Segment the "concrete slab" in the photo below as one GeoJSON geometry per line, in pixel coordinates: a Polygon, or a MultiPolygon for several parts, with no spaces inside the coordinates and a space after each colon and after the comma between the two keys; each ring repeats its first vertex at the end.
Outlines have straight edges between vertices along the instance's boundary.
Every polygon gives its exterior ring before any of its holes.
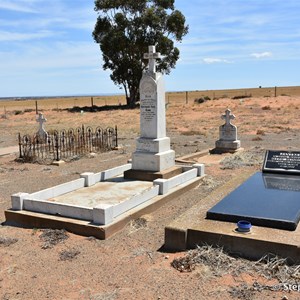
{"type": "Polygon", "coordinates": [[[42,228],[65,229],[70,232],[85,236],[93,236],[100,239],[106,239],[113,235],[131,221],[145,214],[151,213],[160,207],[189,190],[197,186],[203,177],[196,177],[196,178],[174,188],[167,193],[169,194],[156,196],[149,200],[115,218],[112,223],[105,225],[96,225],[91,222],[58,216],[48,215],[40,213],[21,210],[20,211],[10,210],[6,210],[5,212],[6,222],[2,225],[19,226],[30,228],[42,228]]]}
{"type": "Polygon", "coordinates": [[[174,161],[182,163],[195,162],[198,158],[203,157],[209,155],[209,149],[208,149],[201,151],[186,155],[176,158],[176,160],[174,161]]]}
{"type": "Polygon", "coordinates": [[[76,190],[69,193],[48,199],[49,201],[66,204],[83,206],[92,208],[98,205],[103,203],[112,205],[120,203],[133,196],[133,195],[141,193],[145,190],[153,186],[152,182],[132,180],[127,180],[122,177],[124,176],[119,176],[103,182],[99,182],[92,186],[87,187],[76,190]]]}
{"type": "MultiPolygon", "coordinates": [[[[209,149],[198,152],[180,157],[176,159],[176,162],[181,163],[186,163],[192,164],[196,162],[198,163],[202,163],[206,165],[209,164],[217,164],[221,162],[225,157],[232,155],[232,153],[220,153],[216,154],[210,153],[209,149]]],[[[238,151],[243,151],[243,148],[239,148],[242,149],[238,151]]]]}
{"type": "Polygon", "coordinates": [[[206,219],[206,212],[214,205],[250,177],[254,172],[245,172],[243,175],[232,179],[224,185],[215,190],[198,204],[179,217],[165,228],[165,246],[166,250],[179,251],[194,248],[198,245],[207,244],[221,246],[227,251],[251,259],[258,259],[268,253],[273,253],[283,257],[287,257],[291,259],[296,263],[300,263],[300,226],[294,231],[289,231],[277,229],[254,226],[250,234],[239,233],[235,231],[236,227],[235,223],[211,220],[206,219]]]}

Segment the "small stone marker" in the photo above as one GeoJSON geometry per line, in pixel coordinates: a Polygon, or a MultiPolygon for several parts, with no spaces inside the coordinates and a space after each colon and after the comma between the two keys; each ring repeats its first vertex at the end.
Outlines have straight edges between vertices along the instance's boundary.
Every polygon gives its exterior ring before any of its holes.
{"type": "Polygon", "coordinates": [[[165,96],[164,80],[161,73],[156,72],[156,59],[160,58],[160,53],[156,52],[155,46],[149,46],[149,53],[144,54],[144,58],[149,59],[149,69],[144,73],[140,82],[140,136],[137,140],[136,149],[132,156],[132,169],[123,174],[128,178],[133,178],[132,173],[133,170],[137,171],[160,172],[175,166],[175,152],[170,149],[170,138],[166,136],[165,96]]]}
{"type": "Polygon", "coordinates": [[[216,147],[213,151],[217,153],[229,152],[233,152],[239,149],[241,145],[240,140],[237,139],[237,128],[235,125],[231,124],[231,120],[235,119],[235,116],[232,114],[230,109],[226,109],[225,114],[220,117],[225,120],[225,124],[220,126],[219,129],[219,136],[220,134],[219,140],[216,141],[216,147]]]}
{"type": "Polygon", "coordinates": [[[38,123],[39,121],[39,129],[37,133],[37,134],[40,138],[45,139],[47,138],[48,134],[45,129],[44,126],[44,124],[47,120],[43,115],[42,113],[39,113],[39,115],[37,119],[36,120],[38,123]]]}
{"type": "Polygon", "coordinates": [[[263,172],[268,173],[266,172],[273,173],[296,174],[300,174],[300,152],[298,151],[279,151],[267,150],[265,156],[263,167],[263,172]]]}

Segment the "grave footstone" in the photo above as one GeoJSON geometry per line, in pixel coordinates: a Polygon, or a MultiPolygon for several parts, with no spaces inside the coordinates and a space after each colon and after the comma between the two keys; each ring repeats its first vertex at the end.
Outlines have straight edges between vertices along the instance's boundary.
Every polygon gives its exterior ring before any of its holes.
{"type": "Polygon", "coordinates": [[[212,150],[213,153],[217,153],[234,152],[238,150],[241,146],[241,143],[239,139],[238,141],[237,134],[237,128],[235,125],[231,124],[231,120],[235,119],[235,116],[232,114],[230,109],[226,109],[225,114],[220,117],[225,120],[225,124],[221,125],[219,128],[219,140],[217,140],[215,145],[215,149],[212,150]]]}
{"type": "Polygon", "coordinates": [[[161,173],[175,166],[175,152],[170,149],[170,138],[166,136],[165,96],[165,92],[164,79],[161,73],[156,72],[156,59],[160,59],[160,53],[156,52],[155,46],[149,46],[149,52],[144,55],[144,59],[149,59],[149,69],[144,73],[140,82],[140,136],[137,140],[136,145],[136,150],[132,156],[132,169],[124,173],[125,178],[137,178],[141,179],[150,174],[150,180],[163,177],[158,175],[153,177],[151,174],[157,172],[161,173]]]}

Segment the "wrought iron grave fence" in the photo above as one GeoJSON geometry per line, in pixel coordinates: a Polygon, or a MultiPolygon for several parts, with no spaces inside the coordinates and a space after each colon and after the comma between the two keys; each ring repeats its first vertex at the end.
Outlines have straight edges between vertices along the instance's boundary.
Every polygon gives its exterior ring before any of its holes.
{"type": "Polygon", "coordinates": [[[118,146],[117,125],[115,128],[109,127],[105,129],[98,127],[94,130],[89,126],[85,128],[83,124],[82,126],[75,129],[63,130],[60,131],[54,130],[43,136],[36,134],[32,136],[28,135],[21,136],[21,134],[18,135],[19,141],[19,157],[25,161],[47,160],[58,161],[62,159],[66,159],[93,152],[103,152],[112,150],[118,146]]]}

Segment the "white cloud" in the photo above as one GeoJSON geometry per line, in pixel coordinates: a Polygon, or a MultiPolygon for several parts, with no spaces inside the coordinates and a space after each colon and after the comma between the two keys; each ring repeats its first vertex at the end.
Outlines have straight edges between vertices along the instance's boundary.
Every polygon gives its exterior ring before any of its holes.
{"type": "Polygon", "coordinates": [[[67,42],[63,43],[54,43],[50,46],[41,44],[41,43],[32,45],[24,43],[23,47],[13,50],[0,52],[0,64],[2,70],[6,70],[4,73],[8,72],[12,74],[14,73],[27,72],[49,72],[49,70],[71,70],[83,68],[86,69],[93,69],[97,67],[101,68],[101,54],[98,45],[94,43],[80,42],[67,42]],[[18,55],[18,53],[22,53],[22,55],[18,55]]]}
{"type": "Polygon", "coordinates": [[[0,9],[3,9],[13,11],[28,13],[37,13],[37,10],[32,7],[32,5],[30,5],[30,1],[17,1],[11,0],[9,1],[1,0],[0,5],[0,9]]]}
{"type": "Polygon", "coordinates": [[[270,52],[262,52],[260,53],[252,53],[251,56],[257,58],[257,59],[271,57],[272,55],[272,53],[270,52]]]}
{"type": "Polygon", "coordinates": [[[203,62],[207,64],[222,63],[230,63],[230,61],[224,59],[216,58],[205,58],[204,57],[203,62]]]}
{"type": "Polygon", "coordinates": [[[53,36],[58,34],[55,33],[50,31],[44,30],[42,31],[41,31],[33,33],[23,33],[4,31],[0,31],[0,41],[3,42],[22,41],[28,41],[30,40],[43,38],[53,36]]]}

